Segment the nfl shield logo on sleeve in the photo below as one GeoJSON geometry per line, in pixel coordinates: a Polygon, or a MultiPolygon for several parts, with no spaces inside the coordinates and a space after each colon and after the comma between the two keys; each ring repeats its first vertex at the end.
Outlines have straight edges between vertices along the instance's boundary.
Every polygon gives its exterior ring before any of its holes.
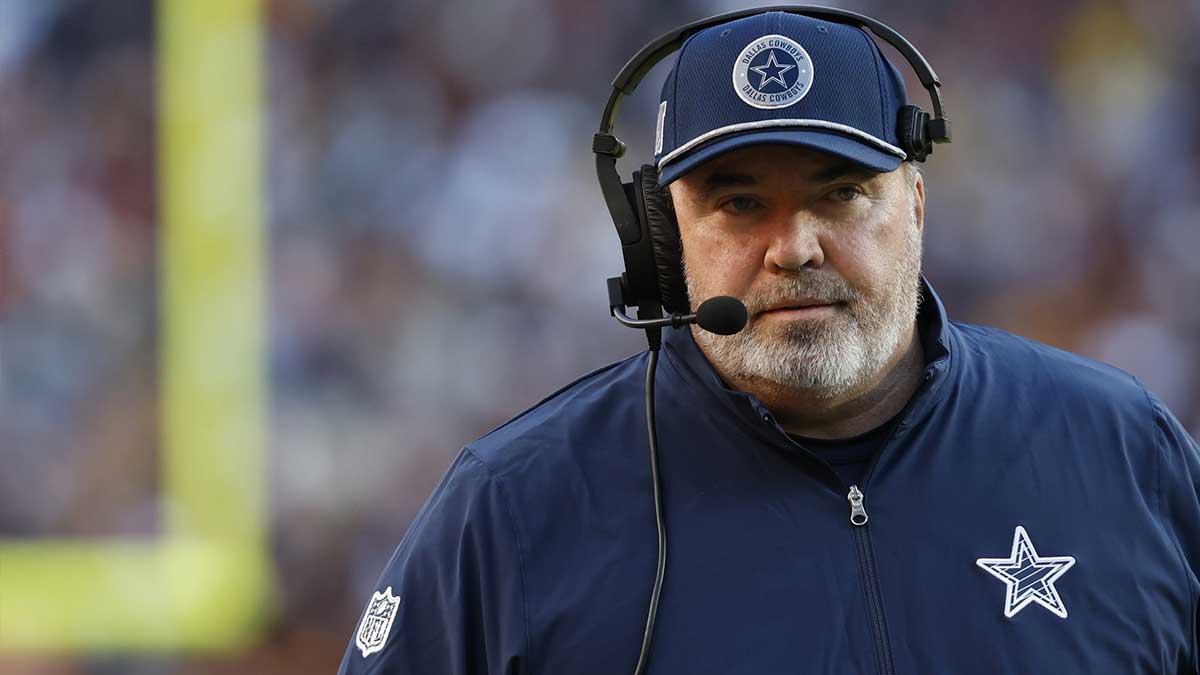
{"type": "Polygon", "coordinates": [[[355,637],[355,643],[365,657],[382,649],[389,635],[401,598],[392,595],[392,587],[388,586],[383,592],[375,592],[372,596],[355,637]]]}

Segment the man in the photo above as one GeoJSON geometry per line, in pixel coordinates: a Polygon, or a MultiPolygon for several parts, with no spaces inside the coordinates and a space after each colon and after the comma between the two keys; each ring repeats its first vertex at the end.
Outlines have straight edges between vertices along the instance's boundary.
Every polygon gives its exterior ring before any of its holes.
{"type": "MultiPolygon", "coordinates": [[[[1132,377],[1113,368],[988,328],[954,323],[920,270],[926,186],[888,125],[906,99],[900,76],[859,28],[770,12],[701,31],[683,46],[665,86],[656,155],[679,229],[688,295],[694,306],[707,297],[731,294],[746,303],[750,322],[735,336],[719,336],[696,329],[667,330],[656,388],[660,468],[671,549],[646,673],[1121,673],[1196,673],[1200,553],[1200,450],[1167,409],[1132,377]],[[855,66],[823,78],[838,57],[855,66]]],[[[657,556],[642,401],[646,352],[586,375],[463,449],[403,539],[367,605],[341,667],[344,673],[632,673],[641,642],[657,556]]]]}

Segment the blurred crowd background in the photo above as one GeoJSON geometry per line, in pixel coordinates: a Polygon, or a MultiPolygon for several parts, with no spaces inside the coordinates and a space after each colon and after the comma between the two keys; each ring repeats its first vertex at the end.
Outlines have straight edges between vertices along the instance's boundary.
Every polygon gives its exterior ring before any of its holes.
{"type": "MultiPolygon", "coordinates": [[[[587,371],[641,350],[645,340],[607,317],[604,279],[622,270],[617,240],[596,186],[589,146],[614,74],[642,43],[683,22],[746,5],[718,0],[668,2],[547,0],[264,0],[266,184],[269,272],[269,543],[279,605],[253,648],[230,656],[0,654],[4,673],[333,673],[374,582],[411,519],[460,447],[587,371]]],[[[902,32],[921,49],[941,77],[956,140],[927,161],[926,273],[958,320],[991,324],[1117,365],[1133,373],[1161,396],[1193,434],[1200,434],[1200,121],[1200,5],[1193,0],[1013,0],[973,3],[927,0],[864,0],[836,4],[873,15],[902,32]]],[[[150,1],[0,0],[0,521],[0,539],[151,537],[159,530],[158,291],[154,5],[150,1]]],[[[649,158],[661,66],[623,109],[617,132],[631,148],[624,171],[649,158]]],[[[910,99],[926,105],[924,92],[909,74],[910,99]]]]}

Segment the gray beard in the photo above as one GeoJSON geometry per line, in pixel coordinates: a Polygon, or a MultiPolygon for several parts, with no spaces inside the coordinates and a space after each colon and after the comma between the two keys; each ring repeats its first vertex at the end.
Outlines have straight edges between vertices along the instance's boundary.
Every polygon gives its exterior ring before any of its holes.
{"type": "MultiPolygon", "coordinates": [[[[903,251],[894,268],[895,273],[880,286],[865,293],[856,290],[837,274],[814,270],[802,270],[786,282],[743,298],[753,318],[744,330],[728,337],[713,334],[696,327],[691,328],[695,340],[724,375],[742,381],[764,380],[788,388],[805,390],[819,398],[836,398],[851,391],[880,374],[900,346],[908,330],[915,322],[920,298],[921,234],[913,211],[903,251]],[[775,303],[797,297],[807,297],[828,302],[846,302],[832,318],[785,323],[756,321],[753,314],[775,303]]],[[[708,295],[698,288],[684,265],[684,273],[693,307],[708,295]]]]}

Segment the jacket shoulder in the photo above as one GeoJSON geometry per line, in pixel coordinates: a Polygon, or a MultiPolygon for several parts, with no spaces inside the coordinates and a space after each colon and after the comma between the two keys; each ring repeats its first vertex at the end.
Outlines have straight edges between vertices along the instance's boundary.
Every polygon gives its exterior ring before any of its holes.
{"type": "Polygon", "coordinates": [[[470,443],[466,446],[494,473],[502,475],[535,459],[544,460],[563,450],[566,446],[601,437],[611,437],[618,428],[627,427],[632,415],[637,415],[640,421],[644,402],[644,379],[649,353],[645,351],[598,368],[579,377],[470,443]]]}
{"type": "Polygon", "coordinates": [[[965,357],[967,371],[976,376],[1000,375],[999,379],[1036,396],[1051,396],[1074,399],[1087,399],[1094,403],[1103,402],[1110,406],[1134,413],[1146,420],[1153,418],[1149,395],[1140,381],[1131,374],[1112,365],[1020,336],[998,328],[959,322],[951,322],[965,357]]]}

